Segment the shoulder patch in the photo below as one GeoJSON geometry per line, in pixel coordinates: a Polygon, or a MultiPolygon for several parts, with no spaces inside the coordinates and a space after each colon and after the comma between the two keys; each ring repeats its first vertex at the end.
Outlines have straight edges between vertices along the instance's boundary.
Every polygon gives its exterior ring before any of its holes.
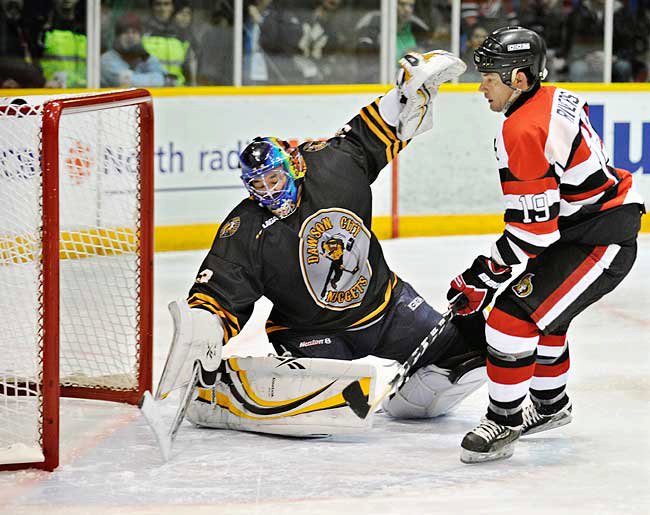
{"type": "Polygon", "coordinates": [[[321,150],[325,148],[329,145],[328,141],[312,141],[305,144],[302,150],[303,150],[307,152],[316,152],[321,150]]]}
{"type": "Polygon", "coordinates": [[[238,216],[229,220],[222,225],[219,231],[219,238],[226,238],[231,236],[236,233],[240,226],[240,217],[238,216]]]}

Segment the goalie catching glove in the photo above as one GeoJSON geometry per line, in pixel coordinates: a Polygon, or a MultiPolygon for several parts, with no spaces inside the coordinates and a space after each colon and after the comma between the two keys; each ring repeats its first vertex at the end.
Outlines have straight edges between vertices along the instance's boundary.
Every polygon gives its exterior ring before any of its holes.
{"type": "Polygon", "coordinates": [[[441,84],[457,77],[466,70],[466,65],[461,59],[450,53],[439,49],[422,54],[414,52],[408,53],[399,60],[400,68],[397,73],[396,86],[401,107],[397,122],[397,135],[400,140],[408,140],[432,128],[433,122],[432,102],[441,84]]]}
{"type": "Polygon", "coordinates": [[[469,315],[484,309],[491,301],[496,291],[500,286],[511,278],[511,268],[499,264],[487,257],[481,255],[475,259],[470,268],[452,280],[451,287],[448,291],[447,298],[456,313],[460,315],[469,315]]]}

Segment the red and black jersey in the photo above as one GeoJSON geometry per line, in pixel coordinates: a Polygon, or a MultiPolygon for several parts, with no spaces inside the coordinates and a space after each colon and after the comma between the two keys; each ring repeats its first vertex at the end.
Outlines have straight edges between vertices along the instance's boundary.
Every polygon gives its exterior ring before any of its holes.
{"type": "Polygon", "coordinates": [[[634,218],[643,208],[643,200],[635,190],[631,173],[613,167],[600,138],[591,126],[588,116],[588,107],[584,99],[569,91],[554,87],[540,87],[533,95],[507,114],[495,140],[495,149],[504,199],[506,227],[504,233],[493,246],[492,257],[498,262],[508,265],[520,263],[539,254],[550,245],[573,232],[598,233],[602,241],[588,241],[593,244],[622,241],[636,235],[638,229],[627,231],[620,221],[626,219],[615,212],[623,205],[639,206],[625,209],[634,218]],[[589,226],[598,222],[598,231],[590,231],[589,226]]]}
{"type": "Polygon", "coordinates": [[[377,101],[365,107],[333,138],[325,142],[310,142],[299,146],[307,167],[297,210],[281,220],[251,199],[245,199],[230,213],[221,227],[190,291],[190,307],[206,309],[220,316],[226,329],[225,340],[237,334],[252,314],[254,302],[265,295],[274,305],[267,324],[267,333],[286,328],[307,332],[330,333],[367,326],[381,317],[398,282],[385,261],[379,242],[372,232],[372,197],[370,185],[382,170],[407,144],[397,139],[394,128],[381,119],[377,101]]]}

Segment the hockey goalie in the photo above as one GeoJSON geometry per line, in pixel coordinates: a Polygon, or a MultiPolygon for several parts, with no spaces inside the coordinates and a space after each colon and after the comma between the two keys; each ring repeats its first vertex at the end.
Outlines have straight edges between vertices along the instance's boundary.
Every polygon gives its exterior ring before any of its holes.
{"type": "MultiPolygon", "coordinates": [[[[175,324],[174,340],[157,394],[159,400],[178,387],[188,389],[186,417],[192,422],[204,426],[299,436],[309,436],[367,430],[372,417],[359,418],[347,406],[341,391],[351,382],[358,381],[362,397],[373,398],[376,379],[373,367],[353,361],[370,355],[404,364],[442,318],[412,287],[389,268],[376,235],[371,231],[372,197],[370,186],[384,167],[417,136],[433,127],[434,103],[440,84],[460,75],[467,66],[455,56],[445,51],[406,54],[401,60],[395,87],[363,108],[329,140],[307,142],[295,147],[276,137],[256,137],[240,154],[241,178],[250,196],[234,207],[221,226],[186,299],[169,305],[175,324]],[[264,295],[274,304],[265,331],[278,356],[221,359],[222,347],[237,335],[252,314],[254,303],[264,295]]],[[[480,315],[450,321],[412,367],[407,382],[383,401],[383,409],[393,417],[424,418],[444,414],[485,382],[483,320],[480,315]]]]}

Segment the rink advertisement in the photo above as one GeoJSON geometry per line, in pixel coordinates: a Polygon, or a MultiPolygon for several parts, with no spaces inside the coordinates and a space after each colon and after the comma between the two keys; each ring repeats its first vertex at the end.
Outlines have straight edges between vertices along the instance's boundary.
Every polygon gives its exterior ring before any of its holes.
{"type": "MultiPolygon", "coordinates": [[[[156,202],[156,226],[167,226],[218,223],[224,220],[231,208],[246,195],[240,182],[237,156],[250,140],[257,135],[274,135],[296,143],[306,140],[322,140],[329,137],[383,91],[379,88],[368,92],[347,94],[313,94],[294,94],[163,96],[155,98],[156,130],[155,136],[156,202]]],[[[464,86],[446,86],[435,101],[435,122],[433,130],[417,138],[399,155],[399,215],[470,215],[502,212],[500,188],[493,150],[493,140],[502,116],[491,112],[482,95],[464,86]]],[[[575,90],[589,102],[592,125],[603,139],[614,165],[633,172],[638,189],[647,200],[650,196],[650,90],[612,91],[600,85],[606,91],[590,91],[583,86],[575,90]]],[[[386,216],[391,213],[391,191],[390,170],[386,170],[373,185],[375,215],[386,216]]]]}

